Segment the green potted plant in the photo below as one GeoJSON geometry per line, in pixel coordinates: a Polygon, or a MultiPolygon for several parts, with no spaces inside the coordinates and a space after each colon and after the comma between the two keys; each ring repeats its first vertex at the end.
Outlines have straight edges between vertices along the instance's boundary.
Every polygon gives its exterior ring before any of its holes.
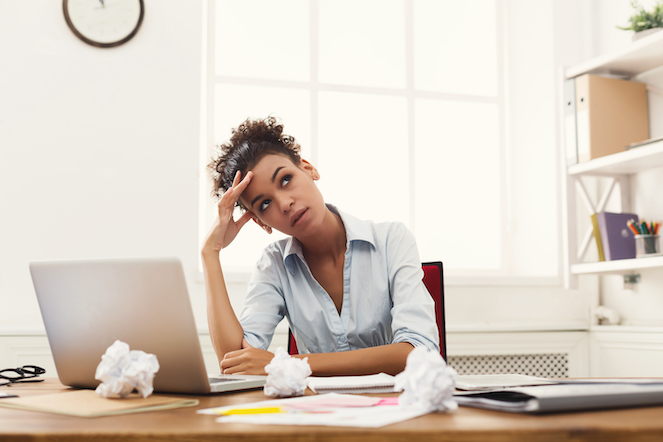
{"type": "Polygon", "coordinates": [[[634,31],[633,40],[636,40],[649,34],[657,31],[663,29],[663,1],[659,0],[653,7],[651,11],[647,11],[641,6],[637,0],[632,0],[631,3],[636,12],[629,18],[629,27],[618,27],[619,29],[626,30],[630,30],[634,31]]]}

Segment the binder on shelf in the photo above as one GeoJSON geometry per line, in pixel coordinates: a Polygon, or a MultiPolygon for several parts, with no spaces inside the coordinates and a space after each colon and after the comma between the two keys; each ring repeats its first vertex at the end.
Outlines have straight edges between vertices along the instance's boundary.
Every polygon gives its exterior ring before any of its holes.
{"type": "Polygon", "coordinates": [[[593,235],[597,244],[598,254],[599,261],[605,261],[605,258],[603,248],[601,235],[599,226],[597,213],[591,214],[591,218],[593,229],[593,235]]]}
{"type": "Polygon", "coordinates": [[[566,159],[567,166],[578,163],[576,115],[575,78],[565,80],[564,85],[564,127],[566,159]]]}
{"type": "Polygon", "coordinates": [[[629,213],[621,213],[599,212],[597,218],[605,261],[624,259],[631,259],[636,257],[634,234],[626,223],[630,220],[638,221],[638,215],[629,213]]]}
{"type": "Polygon", "coordinates": [[[624,151],[628,145],[649,139],[649,127],[646,84],[641,83],[589,74],[585,74],[575,78],[577,152],[578,163],[624,151]]]}

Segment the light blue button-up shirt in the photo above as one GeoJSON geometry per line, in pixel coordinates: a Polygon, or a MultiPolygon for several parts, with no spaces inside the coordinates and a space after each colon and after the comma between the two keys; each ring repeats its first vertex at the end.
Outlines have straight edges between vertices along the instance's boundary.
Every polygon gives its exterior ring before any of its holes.
{"type": "Polygon", "coordinates": [[[344,213],[329,205],[330,209],[340,215],[346,231],[347,241],[343,274],[343,301],[340,315],[329,295],[313,276],[305,260],[300,242],[292,237],[275,242],[266,247],[252,275],[240,319],[248,343],[255,348],[267,349],[271,342],[275,328],[284,317],[288,320],[297,342],[299,353],[322,353],[344,351],[401,342],[405,342],[439,352],[439,341],[433,300],[422,282],[423,273],[414,236],[402,223],[377,223],[361,220],[344,213]]]}

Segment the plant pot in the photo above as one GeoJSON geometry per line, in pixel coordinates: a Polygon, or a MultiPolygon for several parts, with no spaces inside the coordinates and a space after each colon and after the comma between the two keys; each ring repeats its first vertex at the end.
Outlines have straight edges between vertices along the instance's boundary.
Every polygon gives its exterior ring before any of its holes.
{"type": "Polygon", "coordinates": [[[657,32],[663,29],[662,27],[655,27],[657,28],[652,28],[637,32],[632,36],[632,41],[635,41],[646,36],[657,32]]]}

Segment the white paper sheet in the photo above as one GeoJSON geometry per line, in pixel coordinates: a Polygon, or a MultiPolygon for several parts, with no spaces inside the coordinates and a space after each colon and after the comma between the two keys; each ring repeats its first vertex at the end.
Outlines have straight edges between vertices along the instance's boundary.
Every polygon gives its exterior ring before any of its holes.
{"type": "Polygon", "coordinates": [[[258,414],[234,414],[217,417],[217,422],[223,423],[228,422],[256,424],[283,425],[314,425],[377,428],[403,421],[429,413],[429,410],[412,407],[406,407],[395,405],[380,405],[380,401],[392,403],[393,400],[384,401],[385,398],[369,398],[365,396],[331,393],[321,395],[271,400],[241,405],[199,410],[198,413],[204,414],[217,415],[232,411],[236,412],[242,409],[281,408],[283,412],[258,414]],[[292,403],[292,407],[287,406],[292,403]]]}

